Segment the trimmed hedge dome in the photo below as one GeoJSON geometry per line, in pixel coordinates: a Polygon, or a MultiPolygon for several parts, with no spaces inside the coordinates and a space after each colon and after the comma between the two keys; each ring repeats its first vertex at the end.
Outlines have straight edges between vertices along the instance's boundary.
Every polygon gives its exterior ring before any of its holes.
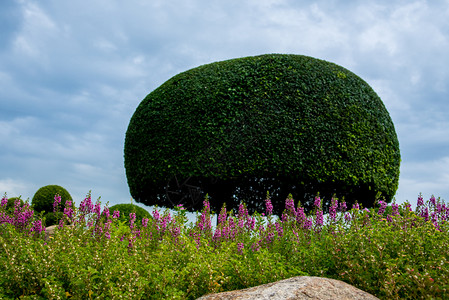
{"type": "Polygon", "coordinates": [[[173,77],[152,92],[140,103],[131,119],[126,134],[124,152],[126,174],[131,194],[136,201],[149,205],[172,207],[181,203],[191,211],[201,209],[204,196],[208,192],[212,210],[219,211],[224,202],[228,208],[236,208],[240,201],[244,201],[250,211],[264,212],[264,198],[269,190],[276,215],[283,211],[286,197],[289,193],[307,209],[311,208],[314,197],[318,191],[324,200],[324,207],[328,206],[332,195],[345,198],[348,203],[356,201],[370,208],[379,192],[389,202],[395,194],[398,184],[400,160],[399,144],[391,118],[382,101],[368,84],[350,71],[333,63],[301,55],[267,54],[212,63],[188,70],[173,77]]]}
{"type": "Polygon", "coordinates": [[[44,211],[48,213],[54,211],[53,205],[55,196],[57,194],[61,196],[61,200],[60,211],[63,211],[66,201],[71,200],[72,202],[72,197],[66,189],[58,185],[49,185],[42,187],[37,191],[33,197],[32,202],[32,207],[36,212],[40,212],[44,211]]]}

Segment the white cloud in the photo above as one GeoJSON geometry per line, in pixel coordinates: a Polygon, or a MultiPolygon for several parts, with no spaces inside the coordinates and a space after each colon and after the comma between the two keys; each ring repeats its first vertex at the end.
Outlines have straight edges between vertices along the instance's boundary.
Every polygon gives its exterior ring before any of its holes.
{"type": "Polygon", "coordinates": [[[442,197],[446,202],[449,201],[448,194],[449,196],[449,155],[438,159],[416,162],[411,161],[401,167],[401,177],[397,194],[398,203],[407,200],[412,204],[416,206],[416,201],[419,193],[423,193],[423,197],[428,198],[433,195],[436,197],[442,197]]]}
{"type": "Polygon", "coordinates": [[[7,199],[8,198],[23,196],[21,197],[23,200],[27,200],[29,198],[31,204],[32,196],[30,198],[29,190],[26,183],[22,181],[9,178],[4,178],[6,179],[0,179],[0,197],[3,197],[6,192],[7,199]]]}
{"type": "Polygon", "coordinates": [[[16,51],[22,55],[30,57],[41,61],[48,54],[43,51],[50,39],[56,35],[59,31],[58,27],[56,25],[46,13],[37,5],[31,2],[27,2],[24,4],[23,13],[24,20],[21,33],[17,37],[14,43],[16,51]]]}
{"type": "Polygon", "coordinates": [[[406,193],[447,193],[447,172],[440,165],[447,166],[449,118],[448,86],[449,78],[449,2],[416,0],[400,3],[388,1],[369,2],[357,1],[319,1],[313,2],[285,0],[231,1],[134,1],[128,2],[92,0],[87,10],[85,1],[18,1],[23,13],[10,29],[0,28],[0,33],[9,36],[0,52],[0,137],[4,145],[0,150],[0,165],[10,171],[1,177],[0,182],[26,182],[31,195],[42,185],[54,183],[64,185],[80,199],[91,189],[111,201],[127,201],[129,197],[123,165],[123,142],[129,119],[139,103],[146,95],[173,75],[204,63],[244,56],[268,53],[287,53],[304,54],[334,62],[352,71],[368,82],[383,100],[395,123],[403,155],[399,195],[406,193]],[[424,170],[429,164],[434,170],[432,174],[424,170]]]}

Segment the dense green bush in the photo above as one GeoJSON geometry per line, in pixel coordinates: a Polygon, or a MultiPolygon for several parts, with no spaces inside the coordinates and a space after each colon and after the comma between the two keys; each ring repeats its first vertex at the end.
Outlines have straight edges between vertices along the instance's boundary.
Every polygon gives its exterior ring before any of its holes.
{"type": "Polygon", "coordinates": [[[55,212],[49,212],[45,213],[43,217],[45,218],[44,224],[46,227],[59,224],[60,220],[64,218],[64,216],[63,212],[59,211],[55,212]]]}
{"type": "Polygon", "coordinates": [[[150,219],[151,215],[148,211],[143,208],[133,204],[117,204],[109,208],[110,214],[113,214],[114,211],[120,211],[120,217],[119,219],[123,221],[129,221],[129,214],[131,213],[135,213],[136,215],[136,222],[141,222],[142,218],[146,218],[150,219]]]}
{"type": "Polygon", "coordinates": [[[333,193],[351,203],[356,200],[365,207],[372,207],[378,192],[389,203],[397,190],[400,160],[399,145],[393,123],[382,101],[367,83],[347,69],[332,63],[306,56],[272,54],[228,60],[201,66],[176,75],[152,92],[141,102],[131,119],[126,133],[124,154],[127,179],[131,194],[136,201],[149,205],[173,207],[181,203],[189,210],[198,210],[206,193],[210,196],[212,210],[218,211],[225,201],[228,208],[236,208],[241,201],[246,202],[250,211],[261,211],[263,206],[261,202],[268,190],[271,194],[275,213],[279,215],[288,192],[301,201],[306,210],[312,207],[313,199],[317,192],[325,199],[324,207],[328,207],[333,193]]]}
{"type": "MultiPolygon", "coordinates": [[[[48,213],[49,212],[53,212],[54,210],[53,203],[54,205],[55,194],[61,196],[61,204],[59,210],[63,210],[65,205],[66,201],[72,201],[72,197],[66,189],[60,186],[56,185],[48,185],[43,187],[42,187],[37,191],[33,197],[32,202],[32,207],[36,212],[40,212],[44,211],[48,213]]],[[[71,204],[74,205],[74,203],[71,204]]]]}

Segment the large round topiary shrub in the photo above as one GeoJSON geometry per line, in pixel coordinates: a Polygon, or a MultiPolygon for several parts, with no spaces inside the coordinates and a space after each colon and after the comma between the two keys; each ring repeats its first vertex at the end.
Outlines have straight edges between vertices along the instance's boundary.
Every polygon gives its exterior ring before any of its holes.
{"type": "Polygon", "coordinates": [[[59,207],[59,211],[63,211],[65,204],[68,200],[72,201],[72,205],[74,205],[72,198],[68,191],[62,187],[57,185],[49,185],[42,187],[37,191],[33,197],[32,202],[32,207],[36,212],[40,212],[44,211],[48,213],[54,211],[53,202],[54,204],[55,194],[61,196],[61,203],[59,207]]]}
{"type": "Polygon", "coordinates": [[[145,209],[134,204],[128,204],[117,204],[109,208],[109,211],[111,215],[112,215],[115,210],[119,211],[120,213],[119,219],[123,221],[129,222],[129,217],[130,213],[135,213],[136,215],[136,221],[134,222],[141,224],[141,219],[146,218],[151,219],[151,214],[146,210],[145,209]]]}
{"type": "Polygon", "coordinates": [[[200,210],[205,193],[209,194],[212,209],[218,211],[225,201],[228,208],[235,208],[241,200],[247,203],[249,210],[263,212],[266,192],[270,191],[275,213],[279,214],[283,210],[286,196],[290,193],[308,209],[312,206],[314,196],[319,192],[327,207],[333,194],[350,202],[357,200],[366,207],[372,206],[378,192],[389,202],[395,194],[398,184],[400,157],[399,144],[391,118],[382,101],[367,83],[347,69],[332,63],[306,56],[272,54],[228,60],[201,66],[176,75],[152,92],[141,102],[131,119],[126,134],[124,152],[126,174],[131,194],[136,201],[150,205],[173,207],[181,202],[189,210],[200,210]]]}

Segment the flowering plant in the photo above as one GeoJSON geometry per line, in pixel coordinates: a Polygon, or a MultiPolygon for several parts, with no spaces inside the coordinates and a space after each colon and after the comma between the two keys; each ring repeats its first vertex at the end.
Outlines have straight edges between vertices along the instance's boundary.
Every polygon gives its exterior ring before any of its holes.
{"type": "MultiPolygon", "coordinates": [[[[426,203],[419,197],[416,210],[412,211],[409,203],[388,205],[378,200],[379,207],[364,210],[356,203],[350,211],[345,203],[333,197],[328,213],[323,212],[320,198],[315,200],[315,212],[307,216],[299,204],[296,208],[290,195],[286,200],[286,209],[280,217],[272,215],[269,196],[265,200],[266,214],[249,215],[243,202],[235,213],[224,206],[219,213],[216,227],[211,224],[212,213],[206,196],[202,212],[198,214],[196,222],[188,224],[184,209],[180,206],[172,212],[155,208],[151,217],[137,222],[135,214],[130,213],[128,222],[120,221],[118,211],[109,211],[108,205],[102,206],[100,200],[93,204],[89,193],[76,209],[67,201],[59,227],[51,237],[46,236],[40,216],[35,215],[28,204],[15,203],[14,212],[9,213],[5,210],[7,195],[0,201],[0,242],[2,249],[0,253],[0,297],[32,299],[40,297],[50,299],[64,298],[85,299],[102,298],[195,299],[204,294],[244,288],[300,275],[320,276],[342,280],[381,298],[392,299],[433,297],[444,298],[449,288],[449,255],[447,251],[449,207],[439,198],[432,197],[426,203]]],[[[55,207],[61,205],[55,197],[55,207]]]]}

